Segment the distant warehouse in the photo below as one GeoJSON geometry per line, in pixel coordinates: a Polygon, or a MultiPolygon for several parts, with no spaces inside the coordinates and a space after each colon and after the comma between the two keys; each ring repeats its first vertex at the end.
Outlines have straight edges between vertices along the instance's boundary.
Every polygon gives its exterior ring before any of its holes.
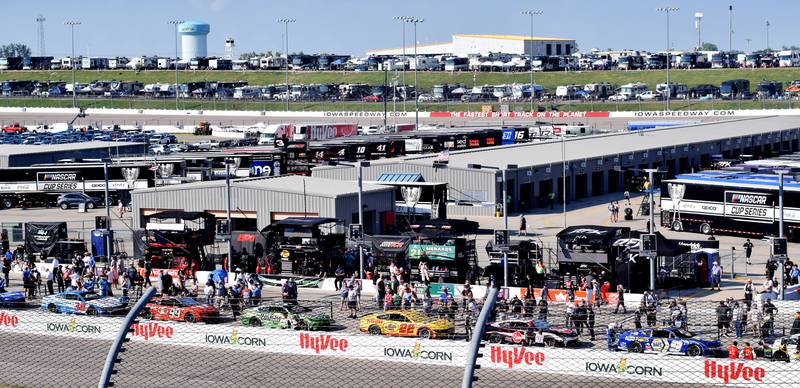
{"type": "MultiPolygon", "coordinates": [[[[514,35],[490,35],[456,34],[451,37],[453,42],[417,45],[417,55],[449,55],[461,57],[467,57],[471,55],[487,55],[491,53],[499,53],[515,55],[536,56],[567,55],[577,52],[577,45],[575,39],[535,37],[514,35]]],[[[372,56],[395,56],[403,54],[403,47],[383,49],[369,51],[365,54],[372,56]]],[[[405,47],[405,55],[413,55],[414,51],[413,41],[405,47]]]]}

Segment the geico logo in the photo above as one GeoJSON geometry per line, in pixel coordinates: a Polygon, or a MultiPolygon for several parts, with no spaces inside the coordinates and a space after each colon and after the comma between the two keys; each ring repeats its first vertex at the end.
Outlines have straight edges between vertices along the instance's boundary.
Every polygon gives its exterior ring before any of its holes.
{"type": "Polygon", "coordinates": [[[505,348],[497,346],[490,346],[490,359],[492,363],[505,364],[510,369],[517,365],[543,365],[545,358],[545,354],[540,352],[532,352],[523,347],[505,348]]]}
{"type": "Polygon", "coordinates": [[[238,330],[234,329],[230,335],[221,335],[205,334],[205,342],[211,344],[234,345],[240,345],[258,347],[266,347],[268,342],[264,338],[240,336],[238,334],[238,330]]]}
{"type": "Polygon", "coordinates": [[[12,327],[16,327],[19,323],[19,319],[17,316],[9,314],[5,312],[0,312],[0,326],[12,327]]]}
{"type": "Polygon", "coordinates": [[[349,344],[347,340],[333,337],[329,335],[311,335],[307,333],[301,333],[299,338],[300,342],[300,347],[303,349],[313,349],[318,354],[322,351],[330,350],[333,351],[347,352],[348,350],[349,344]]]}
{"type": "Polygon", "coordinates": [[[752,367],[740,362],[731,362],[727,364],[709,360],[705,360],[705,367],[704,374],[706,378],[721,379],[724,384],[741,379],[748,381],[753,381],[763,382],[765,377],[766,370],[761,367],[752,367]]]}
{"type": "Polygon", "coordinates": [[[148,341],[151,338],[166,338],[170,339],[173,338],[174,332],[174,328],[170,326],[165,326],[158,323],[141,324],[135,323],[131,325],[131,332],[133,336],[141,337],[148,341]]]}
{"type": "Polygon", "coordinates": [[[100,334],[102,329],[99,326],[93,325],[78,324],[72,319],[68,324],[62,323],[47,323],[46,327],[47,331],[58,332],[77,333],[100,334]]]}

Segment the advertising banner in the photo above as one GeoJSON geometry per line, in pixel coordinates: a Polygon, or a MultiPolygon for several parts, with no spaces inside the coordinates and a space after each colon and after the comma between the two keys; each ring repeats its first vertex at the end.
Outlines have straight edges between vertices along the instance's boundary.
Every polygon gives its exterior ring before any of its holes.
{"type": "Polygon", "coordinates": [[[419,259],[424,251],[431,260],[444,260],[453,261],[456,257],[456,247],[452,245],[443,245],[421,244],[413,244],[413,243],[408,246],[407,258],[412,259],[419,259]]]}

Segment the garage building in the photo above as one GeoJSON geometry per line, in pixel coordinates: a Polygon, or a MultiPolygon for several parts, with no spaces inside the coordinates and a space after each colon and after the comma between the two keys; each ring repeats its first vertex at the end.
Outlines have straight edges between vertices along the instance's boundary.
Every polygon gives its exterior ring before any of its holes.
{"type": "MultiPolygon", "coordinates": [[[[231,180],[231,210],[233,231],[253,231],[260,230],[275,221],[290,217],[327,217],[340,219],[347,225],[358,222],[358,189],[355,181],[336,180],[289,175],[278,177],[267,177],[236,179],[231,180]]],[[[225,180],[218,180],[137,190],[132,192],[133,228],[143,228],[149,215],[166,210],[207,211],[222,219],[226,218],[227,200],[227,189],[225,180]]],[[[364,184],[362,200],[364,208],[365,234],[382,233],[394,220],[394,189],[388,186],[364,184]]]]}
{"type": "MultiPolygon", "coordinates": [[[[499,53],[515,55],[536,56],[567,55],[577,52],[577,45],[575,39],[521,36],[517,35],[490,35],[468,34],[454,34],[452,38],[452,42],[417,45],[417,55],[451,55],[461,57],[467,57],[471,55],[487,55],[491,53],[499,53]]],[[[368,51],[366,55],[383,56],[396,56],[403,55],[403,47],[398,48],[383,49],[368,51]]],[[[405,55],[414,55],[413,42],[405,48],[405,55]]]]}

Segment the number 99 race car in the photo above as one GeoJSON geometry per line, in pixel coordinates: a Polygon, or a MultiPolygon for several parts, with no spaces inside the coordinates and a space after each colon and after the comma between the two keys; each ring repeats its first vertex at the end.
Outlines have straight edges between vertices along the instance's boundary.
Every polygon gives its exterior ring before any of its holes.
{"type": "Polygon", "coordinates": [[[434,338],[451,337],[454,333],[455,329],[454,322],[448,319],[439,319],[429,317],[417,311],[409,310],[407,311],[389,311],[381,313],[368,314],[361,318],[359,325],[359,330],[374,335],[387,335],[407,337],[434,338]]]}
{"type": "Polygon", "coordinates": [[[202,321],[207,322],[215,320],[219,317],[219,313],[218,309],[210,305],[200,303],[191,298],[185,297],[173,297],[161,296],[163,297],[154,298],[147,304],[140,314],[144,318],[153,320],[176,321],[183,321],[191,323],[202,321]]]}
{"type": "Polygon", "coordinates": [[[649,328],[622,332],[618,335],[617,349],[638,353],[646,352],[655,353],[680,354],[694,357],[703,355],[706,356],[718,356],[722,353],[720,341],[708,340],[696,337],[693,333],[675,328],[649,328]]]}

